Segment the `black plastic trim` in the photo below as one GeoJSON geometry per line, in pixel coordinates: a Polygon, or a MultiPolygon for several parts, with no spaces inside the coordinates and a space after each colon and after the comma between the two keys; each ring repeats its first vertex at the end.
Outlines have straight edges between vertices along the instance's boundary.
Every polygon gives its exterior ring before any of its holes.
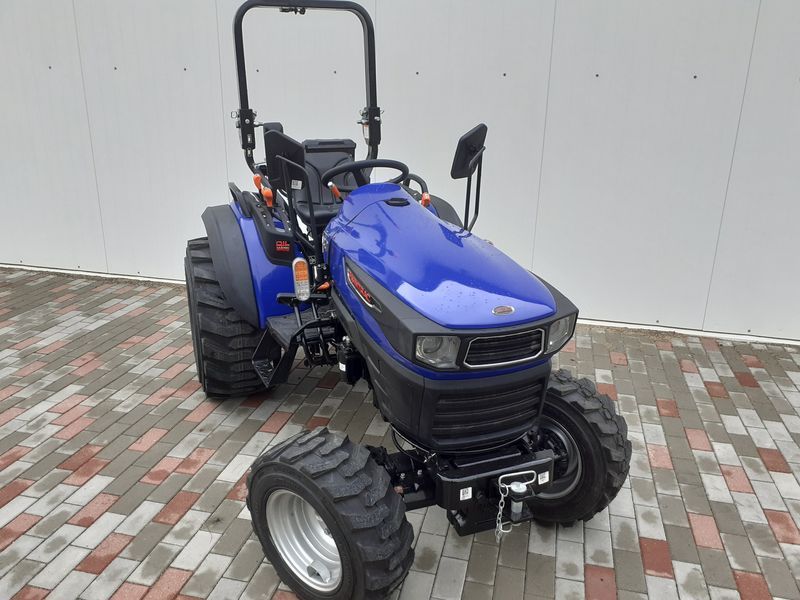
{"type": "Polygon", "coordinates": [[[402,366],[379,346],[354,318],[336,289],[332,293],[332,301],[343,327],[367,364],[377,406],[383,415],[405,437],[416,444],[431,451],[456,452],[469,448],[479,448],[512,441],[532,427],[533,422],[521,422],[517,427],[500,432],[443,439],[436,439],[432,431],[437,402],[442,395],[452,396],[461,393],[466,397],[483,394],[502,393],[521,388],[536,382],[542,382],[542,391],[546,390],[546,381],[549,376],[551,365],[549,358],[542,358],[541,362],[522,370],[506,374],[474,378],[440,380],[427,378],[402,366]]]}
{"type": "Polygon", "coordinates": [[[202,217],[208,237],[212,261],[216,275],[225,297],[241,318],[260,330],[259,315],[249,265],[249,261],[245,244],[238,223],[231,207],[226,205],[208,207],[203,213],[202,217]]]}
{"type": "Polygon", "coordinates": [[[375,298],[381,310],[370,309],[370,314],[374,317],[389,342],[397,352],[426,369],[439,370],[426,363],[416,360],[414,350],[417,335],[445,335],[458,336],[461,340],[456,369],[440,369],[444,371],[454,371],[475,370],[462,365],[470,342],[474,338],[500,336],[540,328],[544,329],[543,344],[543,353],[536,359],[555,353],[560,347],[547,353],[547,335],[549,324],[572,313],[577,316],[578,308],[554,287],[542,279],[537,277],[550,291],[555,301],[556,313],[541,320],[505,327],[474,329],[452,329],[439,325],[416,311],[385,288],[356,264],[346,259],[345,264],[355,275],[375,298]]]}

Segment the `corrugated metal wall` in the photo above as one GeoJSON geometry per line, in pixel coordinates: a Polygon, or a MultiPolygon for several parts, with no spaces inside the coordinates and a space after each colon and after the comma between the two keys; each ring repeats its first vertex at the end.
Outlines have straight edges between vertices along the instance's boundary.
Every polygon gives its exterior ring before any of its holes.
{"type": "MultiPolygon", "coordinates": [[[[507,0],[492,3],[475,0],[373,0],[364,2],[375,18],[378,39],[379,103],[384,110],[382,156],[400,158],[428,180],[432,191],[462,206],[463,183],[449,180],[449,166],[457,137],[480,120],[489,124],[482,212],[477,231],[564,290],[590,318],[800,339],[798,229],[800,206],[800,4],[794,0],[507,0]]],[[[239,0],[110,1],[106,0],[3,0],[0,13],[0,262],[180,279],[185,239],[203,234],[199,215],[206,205],[227,202],[227,180],[249,183],[230,112],[237,105],[230,24],[239,0]]],[[[245,22],[252,104],[263,120],[281,120],[292,137],[360,137],[356,114],[364,102],[360,24],[350,14],[310,13],[302,17],[264,10],[249,14],[245,22]]]]}

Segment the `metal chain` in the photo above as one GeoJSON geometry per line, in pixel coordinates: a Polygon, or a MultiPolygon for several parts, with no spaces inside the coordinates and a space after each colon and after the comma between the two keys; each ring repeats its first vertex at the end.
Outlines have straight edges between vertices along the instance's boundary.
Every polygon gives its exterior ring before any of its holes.
{"type": "Polygon", "coordinates": [[[498,503],[498,510],[496,518],[495,536],[498,544],[499,544],[503,534],[511,532],[515,523],[509,522],[508,528],[504,528],[503,523],[503,513],[505,505],[505,500],[508,495],[511,487],[503,481],[513,479],[523,476],[529,477],[521,482],[527,486],[536,483],[537,479],[537,471],[528,470],[514,473],[509,473],[502,475],[498,478],[498,489],[500,493],[500,499],[498,503]]]}
{"type": "Polygon", "coordinates": [[[500,498],[498,505],[498,510],[496,518],[496,522],[495,535],[497,543],[499,544],[504,533],[509,533],[512,529],[513,525],[509,522],[508,529],[504,528],[503,523],[503,513],[505,505],[505,499],[509,492],[509,487],[505,484],[501,483],[499,486],[500,498]]]}

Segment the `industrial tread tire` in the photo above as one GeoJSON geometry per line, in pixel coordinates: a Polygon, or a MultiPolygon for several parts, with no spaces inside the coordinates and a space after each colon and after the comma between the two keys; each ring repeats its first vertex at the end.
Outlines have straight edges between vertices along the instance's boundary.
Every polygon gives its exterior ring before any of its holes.
{"type": "Polygon", "coordinates": [[[253,527],[262,545],[265,555],[283,581],[301,598],[307,600],[377,600],[386,597],[401,583],[413,561],[413,530],[406,518],[404,500],[393,490],[388,473],[374,461],[365,447],[355,444],[345,435],[320,427],[310,432],[305,431],[271,449],[254,461],[247,481],[248,489],[247,502],[252,518],[253,527]],[[324,522],[328,534],[333,537],[341,562],[341,581],[336,589],[323,593],[310,587],[299,578],[278,551],[268,526],[267,505],[270,495],[286,490],[298,495],[312,506],[324,522]]]}
{"type": "MultiPolygon", "coordinates": [[[[617,414],[612,400],[606,395],[597,393],[594,383],[587,379],[575,379],[568,370],[560,369],[550,376],[540,430],[561,428],[569,434],[579,451],[582,462],[580,474],[575,476],[574,488],[565,487],[560,498],[555,491],[549,499],[546,491],[528,503],[537,521],[558,523],[569,525],[579,520],[587,521],[608,506],[623,485],[628,474],[632,450],[631,443],[627,438],[627,425],[623,417],[617,414]]],[[[552,488],[559,482],[555,474],[552,488]]]]}
{"type": "Polygon", "coordinates": [[[185,270],[192,340],[199,381],[207,395],[219,398],[246,396],[265,389],[263,384],[252,364],[252,355],[261,338],[262,332],[240,317],[226,300],[216,275],[207,237],[190,240],[187,244],[185,270]]]}

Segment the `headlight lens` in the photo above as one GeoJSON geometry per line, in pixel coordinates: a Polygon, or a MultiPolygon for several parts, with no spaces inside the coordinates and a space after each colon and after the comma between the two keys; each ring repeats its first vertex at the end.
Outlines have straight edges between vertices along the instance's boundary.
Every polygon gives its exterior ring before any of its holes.
{"type": "Polygon", "coordinates": [[[547,349],[548,353],[562,346],[568,339],[572,333],[574,322],[574,315],[570,315],[554,322],[550,325],[548,337],[547,349]]]}
{"type": "Polygon", "coordinates": [[[460,344],[460,339],[455,336],[418,336],[416,340],[416,358],[437,368],[454,368],[456,365],[456,360],[460,344]]]}

